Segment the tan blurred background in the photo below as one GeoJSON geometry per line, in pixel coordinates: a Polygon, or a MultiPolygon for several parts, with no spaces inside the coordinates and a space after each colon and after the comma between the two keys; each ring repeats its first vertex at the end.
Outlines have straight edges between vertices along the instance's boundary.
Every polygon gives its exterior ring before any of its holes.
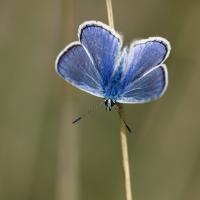
{"type": "MultiPolygon", "coordinates": [[[[85,112],[93,105],[98,104],[101,100],[80,91],[70,86],[57,76],[54,70],[54,62],[57,55],[62,48],[70,42],[77,39],[77,29],[79,24],[86,20],[99,20],[107,23],[105,0],[30,0],[0,0],[0,61],[1,65],[0,84],[0,200],[121,200],[124,196],[120,146],[119,139],[119,123],[116,111],[106,112],[104,107],[76,125],[72,125],[71,121],[80,114],[85,112]]],[[[151,36],[164,36],[171,42],[172,50],[170,57],[167,61],[169,72],[169,87],[163,98],[158,101],[142,105],[125,105],[127,123],[134,129],[134,134],[128,136],[131,170],[135,200],[200,200],[200,94],[199,90],[200,82],[200,1],[196,0],[113,0],[114,17],[116,29],[124,35],[126,45],[135,38],[145,38],[151,36]]]]}

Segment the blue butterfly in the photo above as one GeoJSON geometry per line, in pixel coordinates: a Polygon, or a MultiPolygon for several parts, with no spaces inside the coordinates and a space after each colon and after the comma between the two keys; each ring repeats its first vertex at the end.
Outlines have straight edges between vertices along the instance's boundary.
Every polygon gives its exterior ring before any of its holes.
{"type": "Polygon", "coordinates": [[[165,39],[161,37],[153,37],[136,41],[131,43],[130,47],[126,47],[122,48],[122,37],[113,29],[102,22],[92,21],[87,21],[80,25],[78,33],[79,40],[68,45],[58,56],[56,60],[56,72],[68,82],[79,89],[98,97],[104,98],[106,109],[110,111],[112,107],[115,103],[127,103],[132,104],[143,103],[155,100],[162,96],[166,90],[168,83],[168,75],[166,66],[164,62],[169,55],[171,47],[169,42],[165,39]]]}

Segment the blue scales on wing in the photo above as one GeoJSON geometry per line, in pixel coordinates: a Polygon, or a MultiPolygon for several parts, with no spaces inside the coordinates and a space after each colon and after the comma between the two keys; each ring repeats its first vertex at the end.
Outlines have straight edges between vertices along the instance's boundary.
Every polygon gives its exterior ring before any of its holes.
{"type": "Polygon", "coordinates": [[[127,59],[127,65],[122,76],[122,79],[120,83],[121,92],[118,97],[117,101],[121,103],[142,103],[151,101],[159,98],[164,92],[167,86],[168,81],[167,74],[167,69],[163,63],[169,54],[170,49],[170,45],[165,39],[158,37],[154,38],[150,38],[146,40],[141,40],[131,45],[127,59]]]}
{"type": "Polygon", "coordinates": [[[90,58],[87,51],[80,43],[76,42],[71,45],[64,50],[58,57],[56,64],[56,69],[58,74],[62,76],[65,80],[74,86],[80,89],[96,96],[102,97],[102,90],[101,86],[97,80],[101,80],[101,78],[94,66],[93,62],[90,58]]]}
{"type": "Polygon", "coordinates": [[[95,66],[102,77],[103,82],[102,83],[102,87],[104,87],[110,80],[111,75],[112,75],[116,60],[120,53],[120,50],[122,45],[121,36],[108,26],[100,22],[95,22],[97,23],[91,22],[82,25],[79,31],[79,37],[81,42],[88,50],[91,56],[94,61],[95,66]]]}
{"type": "Polygon", "coordinates": [[[121,36],[114,30],[108,26],[100,22],[92,21],[88,21],[80,25],[78,35],[79,41],[72,43],[61,52],[57,58],[56,63],[56,71],[61,76],[69,83],[78,88],[93,95],[122,103],[142,103],[157,99],[163,94],[167,87],[168,81],[166,66],[163,64],[170,52],[170,44],[166,39],[159,37],[150,38],[145,40],[140,40],[131,44],[130,48],[126,47],[121,50],[122,44],[121,36]]]}
{"type": "Polygon", "coordinates": [[[120,52],[121,44],[121,39],[119,35],[113,30],[108,26],[100,22],[92,21],[88,21],[80,26],[78,36],[80,41],[71,44],[62,51],[59,55],[56,62],[56,70],[58,74],[62,76],[65,80],[74,86],[84,91],[99,97],[104,97],[104,86],[108,83],[113,72],[115,62],[117,57],[120,52]]]}
{"type": "Polygon", "coordinates": [[[125,88],[122,94],[118,99],[118,102],[123,103],[143,103],[158,99],[163,94],[166,89],[167,85],[167,70],[165,65],[161,65],[159,66],[154,68],[143,75],[139,78],[138,78],[127,86],[125,88]]]}

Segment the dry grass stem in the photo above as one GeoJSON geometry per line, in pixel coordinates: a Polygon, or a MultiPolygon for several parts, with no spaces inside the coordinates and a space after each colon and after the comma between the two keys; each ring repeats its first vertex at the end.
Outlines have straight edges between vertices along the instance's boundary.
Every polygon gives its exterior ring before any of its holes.
{"type": "Polygon", "coordinates": [[[110,27],[114,28],[114,20],[112,6],[112,1],[110,0],[106,0],[107,12],[108,16],[108,20],[109,26],[112,26],[110,27]]]}
{"type": "Polygon", "coordinates": [[[122,154],[122,158],[124,174],[125,190],[126,196],[126,200],[132,200],[131,182],[130,173],[129,163],[128,148],[127,137],[126,132],[126,128],[125,124],[123,120],[124,120],[124,109],[122,104],[118,104],[120,120],[120,136],[121,142],[122,154]]]}
{"type": "MultiPolygon", "coordinates": [[[[120,135],[122,151],[122,160],[124,173],[125,191],[126,196],[126,200],[132,200],[131,182],[130,175],[129,161],[128,152],[128,148],[126,131],[126,127],[124,121],[124,109],[122,104],[118,104],[120,120],[120,135]]],[[[110,0],[106,0],[107,10],[108,15],[108,19],[109,25],[113,28],[114,28],[114,24],[112,6],[112,1],[110,0]]]]}

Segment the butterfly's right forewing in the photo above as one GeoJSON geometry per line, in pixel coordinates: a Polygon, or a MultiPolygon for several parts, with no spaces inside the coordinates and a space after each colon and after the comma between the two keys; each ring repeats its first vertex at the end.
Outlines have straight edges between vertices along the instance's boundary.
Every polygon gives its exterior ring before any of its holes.
{"type": "MultiPolygon", "coordinates": [[[[107,81],[109,81],[114,69],[116,60],[119,55],[122,44],[122,40],[120,35],[108,26],[100,22],[96,21],[88,21],[81,25],[79,29],[79,37],[80,41],[86,48],[90,54],[94,62],[96,68],[102,77],[103,81],[104,81],[103,84],[107,83],[107,81]]],[[[103,87],[105,86],[104,84],[103,87]]]]}
{"type": "Polygon", "coordinates": [[[101,97],[105,97],[105,88],[108,83],[113,72],[116,60],[119,54],[122,43],[121,36],[108,26],[100,22],[94,21],[88,21],[80,25],[78,34],[79,42],[73,43],[64,49],[59,55],[56,62],[56,70],[58,74],[62,76],[65,80],[74,86],[84,91],[96,96],[101,97]]]}

